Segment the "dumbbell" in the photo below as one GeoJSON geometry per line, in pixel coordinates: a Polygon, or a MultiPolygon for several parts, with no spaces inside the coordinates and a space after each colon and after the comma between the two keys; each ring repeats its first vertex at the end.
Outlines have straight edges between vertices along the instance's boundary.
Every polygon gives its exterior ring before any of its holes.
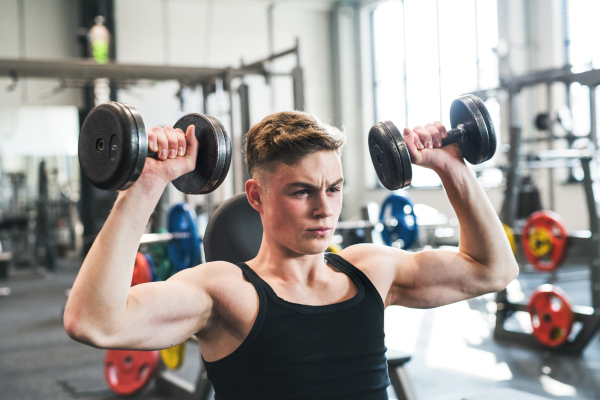
{"type": "MultiPolygon", "coordinates": [[[[105,190],[126,190],[140,177],[147,157],[158,158],[156,153],[148,150],[148,137],[142,117],[133,106],[117,102],[111,102],[97,106],[90,111],[83,124],[79,135],[78,148],[79,161],[84,174],[95,187],[105,190]]],[[[195,125],[195,135],[199,143],[195,169],[173,181],[173,185],[180,191],[187,194],[203,194],[212,192],[222,183],[228,172],[231,161],[231,136],[217,119],[206,115],[191,113],[181,118],[172,126],[186,132],[189,125],[195,125]]]]}
{"type": "MultiPolygon", "coordinates": [[[[448,137],[442,140],[442,147],[453,143],[457,143],[465,159],[472,164],[479,164],[488,160],[495,154],[497,144],[495,130],[489,113],[483,101],[474,95],[464,95],[453,101],[450,110],[450,120],[452,129],[448,131],[448,137]]],[[[371,158],[379,179],[385,188],[395,190],[409,186],[412,180],[412,169],[410,156],[402,134],[396,126],[390,121],[384,121],[373,126],[370,130],[368,137],[368,144],[371,158]]]]}

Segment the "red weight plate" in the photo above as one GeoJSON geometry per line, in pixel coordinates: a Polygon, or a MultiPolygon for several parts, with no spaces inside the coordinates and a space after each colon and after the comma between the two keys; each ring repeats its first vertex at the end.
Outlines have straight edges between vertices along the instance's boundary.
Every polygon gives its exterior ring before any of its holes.
{"type": "Polygon", "coordinates": [[[150,282],[152,281],[152,276],[149,264],[147,259],[142,252],[138,252],[136,255],[136,259],[132,279],[131,286],[134,286],[138,284],[150,282]]]}
{"type": "Polygon", "coordinates": [[[547,284],[538,287],[531,297],[528,303],[527,308],[531,318],[533,330],[532,334],[543,345],[553,348],[561,346],[567,339],[570,335],[573,324],[573,313],[570,300],[566,293],[558,287],[547,284]]]}
{"type": "Polygon", "coordinates": [[[566,255],[568,235],[564,222],[558,214],[551,211],[546,211],[542,210],[533,213],[527,220],[522,232],[522,245],[525,256],[535,269],[541,272],[550,272],[554,271],[560,267],[566,255]],[[529,242],[531,233],[537,228],[545,228],[549,233],[552,247],[548,255],[547,259],[539,258],[531,251],[529,242]]]}
{"type": "Polygon", "coordinates": [[[153,351],[113,350],[108,350],[105,357],[104,366],[105,379],[112,391],[118,395],[127,396],[137,393],[147,386],[154,377],[158,367],[159,359],[159,351],[153,351]]]}

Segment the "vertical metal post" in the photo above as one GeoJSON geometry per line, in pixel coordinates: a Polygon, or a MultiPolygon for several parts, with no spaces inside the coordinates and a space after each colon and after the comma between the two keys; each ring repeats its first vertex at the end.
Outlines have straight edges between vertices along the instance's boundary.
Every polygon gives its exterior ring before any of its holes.
{"type": "Polygon", "coordinates": [[[297,65],[292,71],[293,86],[294,108],[299,111],[305,111],[304,86],[303,73],[303,69],[297,65]]]}
{"type": "Polygon", "coordinates": [[[590,116],[590,133],[589,137],[596,149],[598,147],[597,132],[597,116],[596,111],[597,113],[596,100],[596,90],[597,86],[591,85],[589,87],[589,94],[590,116]]]}
{"type": "MultiPolygon", "coordinates": [[[[250,109],[249,90],[249,86],[245,83],[241,83],[238,88],[238,93],[240,100],[240,108],[242,139],[242,147],[244,150],[246,141],[246,136],[251,127],[250,118],[250,109]]],[[[250,178],[245,160],[245,157],[242,157],[243,160],[242,165],[242,175],[243,185],[250,178]]]]}
{"type": "Polygon", "coordinates": [[[230,174],[232,174],[233,191],[233,195],[240,193],[243,189],[243,185],[241,179],[242,166],[243,162],[241,159],[242,152],[241,151],[241,137],[235,134],[233,102],[233,97],[232,76],[231,71],[228,71],[223,82],[228,93],[229,101],[229,106],[230,132],[232,143],[232,152],[230,174]]]}
{"type": "Polygon", "coordinates": [[[592,169],[590,165],[592,161],[591,157],[581,159],[581,163],[584,174],[584,187],[586,196],[586,200],[590,221],[591,238],[594,245],[595,250],[591,256],[590,265],[590,282],[592,294],[592,304],[596,311],[600,311],[600,223],[597,205],[594,193],[594,185],[595,177],[592,176],[592,169]]]}
{"type": "Polygon", "coordinates": [[[505,198],[502,211],[502,221],[508,225],[513,227],[516,215],[518,188],[518,181],[520,173],[519,159],[521,140],[521,127],[514,121],[515,93],[512,89],[509,93],[508,103],[510,135],[509,165],[506,175],[506,183],[505,198]]]}
{"type": "MultiPolygon", "coordinates": [[[[552,82],[547,82],[546,88],[547,92],[547,111],[549,116],[548,133],[548,148],[553,150],[554,146],[554,141],[555,139],[553,126],[554,126],[554,117],[553,103],[552,82]]],[[[555,190],[554,173],[554,169],[550,168],[548,171],[548,180],[549,210],[555,210],[555,190]]]]}

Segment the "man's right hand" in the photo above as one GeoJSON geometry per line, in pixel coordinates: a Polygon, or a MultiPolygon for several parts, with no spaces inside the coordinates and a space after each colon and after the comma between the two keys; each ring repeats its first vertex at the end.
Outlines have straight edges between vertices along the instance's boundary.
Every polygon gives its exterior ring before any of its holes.
{"type": "Polygon", "coordinates": [[[160,182],[166,185],[180,176],[192,171],[195,169],[198,150],[198,141],[195,135],[195,129],[194,125],[189,125],[185,134],[181,129],[175,129],[171,127],[155,127],[148,130],[148,146],[150,151],[157,153],[157,159],[151,158],[147,158],[141,175],[134,185],[144,186],[147,185],[155,185],[160,182]]]}

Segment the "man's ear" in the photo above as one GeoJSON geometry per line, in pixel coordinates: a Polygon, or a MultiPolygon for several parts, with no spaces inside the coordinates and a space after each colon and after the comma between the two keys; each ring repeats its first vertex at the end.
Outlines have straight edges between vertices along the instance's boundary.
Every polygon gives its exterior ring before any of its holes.
{"type": "Polygon", "coordinates": [[[249,179],[245,184],[245,189],[249,203],[254,209],[260,213],[262,213],[262,209],[263,205],[262,201],[261,196],[263,192],[262,188],[259,182],[253,179],[249,179]]]}

